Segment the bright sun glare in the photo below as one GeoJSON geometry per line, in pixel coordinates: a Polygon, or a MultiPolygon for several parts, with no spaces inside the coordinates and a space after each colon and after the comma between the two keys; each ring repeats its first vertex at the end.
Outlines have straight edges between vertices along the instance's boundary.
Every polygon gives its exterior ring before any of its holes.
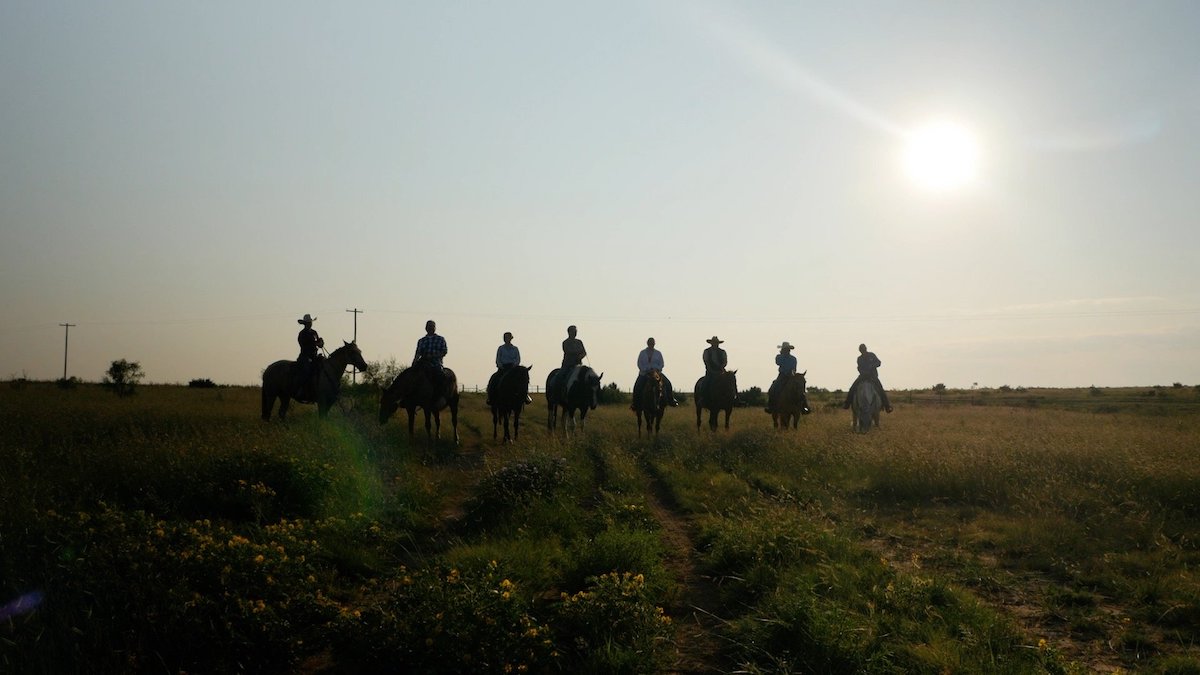
{"type": "Polygon", "coordinates": [[[908,135],[903,157],[903,164],[906,175],[922,188],[933,191],[949,191],[969,185],[977,176],[979,168],[979,145],[974,135],[963,126],[950,122],[933,122],[918,128],[908,135]]]}

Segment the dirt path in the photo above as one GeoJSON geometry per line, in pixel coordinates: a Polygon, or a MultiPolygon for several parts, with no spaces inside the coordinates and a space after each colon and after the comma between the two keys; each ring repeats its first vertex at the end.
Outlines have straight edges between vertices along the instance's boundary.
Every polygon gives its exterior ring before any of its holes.
{"type": "Polygon", "coordinates": [[[715,613],[719,605],[719,592],[713,580],[700,573],[695,562],[696,553],[689,522],[666,486],[646,462],[641,463],[649,479],[648,507],[661,527],[661,534],[667,553],[664,564],[678,582],[678,591],[666,610],[676,625],[674,663],[664,672],[673,673],[720,673],[727,672],[716,665],[720,663],[720,643],[714,631],[724,622],[715,613]]]}

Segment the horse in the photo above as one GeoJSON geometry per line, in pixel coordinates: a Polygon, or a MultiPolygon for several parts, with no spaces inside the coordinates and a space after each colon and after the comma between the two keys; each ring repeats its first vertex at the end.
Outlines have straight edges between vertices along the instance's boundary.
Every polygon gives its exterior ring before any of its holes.
{"type": "MultiPolygon", "coordinates": [[[[327,358],[319,362],[317,374],[317,384],[314,401],[294,399],[301,403],[316,403],[319,417],[324,418],[338,397],[341,385],[341,377],[348,365],[352,365],[362,372],[368,370],[368,366],[354,341],[347,343],[333,351],[327,358]]],[[[267,366],[262,372],[262,419],[269,422],[276,399],[279,399],[278,418],[284,421],[297,385],[293,380],[296,365],[296,361],[280,360],[267,366]]]]}
{"type": "Polygon", "coordinates": [[[436,438],[440,439],[440,410],[449,407],[455,445],[459,444],[460,440],[457,428],[459,401],[458,383],[455,373],[449,368],[442,368],[443,382],[441,387],[436,388],[430,378],[429,367],[422,365],[417,361],[409,368],[401,372],[382,394],[380,402],[379,423],[384,424],[399,407],[406,409],[408,416],[408,429],[410,439],[415,435],[415,412],[418,407],[423,409],[427,435],[430,443],[436,438]]]}
{"type": "Polygon", "coordinates": [[[806,395],[806,371],[802,373],[795,373],[785,379],[776,394],[776,400],[771,404],[773,427],[787,429],[790,421],[792,429],[797,428],[800,417],[810,413],[806,395]]]}
{"type": "Polygon", "coordinates": [[[722,409],[725,413],[724,429],[729,430],[729,420],[733,407],[738,403],[738,392],[736,380],[736,370],[719,373],[713,376],[706,375],[698,380],[695,386],[694,395],[696,411],[697,431],[701,428],[702,409],[709,409],[709,426],[712,431],[716,431],[718,426],[717,415],[722,409]]]}
{"type": "Polygon", "coordinates": [[[503,442],[515,441],[519,434],[519,420],[528,395],[529,375],[532,366],[527,367],[518,365],[504,370],[499,376],[492,391],[487,392],[492,403],[491,408],[493,423],[493,440],[497,437],[499,420],[503,420],[504,435],[503,442]],[[510,438],[510,416],[512,420],[512,432],[510,438]]]}
{"type": "Polygon", "coordinates": [[[639,438],[641,437],[643,417],[645,417],[647,434],[652,432],[657,436],[668,403],[666,397],[666,388],[663,376],[659,370],[653,369],[646,377],[641,390],[639,398],[633,401],[633,406],[637,417],[639,438]]]}
{"type": "Polygon", "coordinates": [[[882,406],[882,399],[872,382],[866,381],[859,383],[855,390],[851,403],[852,417],[852,428],[859,433],[868,433],[872,427],[879,427],[880,413],[882,406]]]}
{"type": "MultiPolygon", "coordinates": [[[[587,366],[580,365],[573,368],[579,369],[569,390],[564,391],[566,387],[565,378],[563,383],[555,382],[556,377],[563,369],[555,369],[547,376],[546,395],[548,410],[548,429],[552,431],[557,428],[559,406],[563,408],[563,430],[567,430],[569,421],[570,429],[576,426],[575,413],[579,412],[578,426],[582,429],[588,410],[597,408],[601,387],[600,383],[603,373],[597,375],[594,370],[587,366]]],[[[569,373],[564,372],[562,377],[566,378],[569,373]]]]}

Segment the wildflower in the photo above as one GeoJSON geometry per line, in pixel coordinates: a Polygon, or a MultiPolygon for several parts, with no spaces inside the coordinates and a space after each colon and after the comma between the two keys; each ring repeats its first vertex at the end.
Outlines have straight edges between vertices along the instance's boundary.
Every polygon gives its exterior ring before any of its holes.
{"type": "Polygon", "coordinates": [[[1043,638],[1038,641],[1037,647],[1039,651],[1047,651],[1048,647],[1047,639],[1043,638]]]}
{"type": "Polygon", "coordinates": [[[265,559],[264,555],[260,554],[259,554],[254,558],[254,562],[258,564],[262,564],[265,560],[265,559]]]}

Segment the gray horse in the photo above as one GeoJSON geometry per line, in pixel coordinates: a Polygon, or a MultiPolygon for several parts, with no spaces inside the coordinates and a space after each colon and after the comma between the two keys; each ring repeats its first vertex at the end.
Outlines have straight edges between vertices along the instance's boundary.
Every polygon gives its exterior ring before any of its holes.
{"type": "MultiPolygon", "coordinates": [[[[315,401],[296,399],[300,403],[317,403],[319,417],[324,417],[337,399],[340,389],[342,375],[348,365],[352,365],[362,372],[369,368],[355,342],[344,342],[343,346],[338,348],[319,364],[315,401]]],[[[276,398],[280,401],[278,416],[280,420],[285,419],[297,384],[293,379],[293,373],[296,365],[296,361],[280,360],[267,366],[262,375],[262,419],[269,422],[276,398]]]]}
{"type": "Polygon", "coordinates": [[[875,387],[868,382],[863,382],[856,388],[851,402],[852,418],[852,428],[859,433],[868,433],[874,427],[879,427],[880,413],[882,406],[882,401],[875,387]]]}

